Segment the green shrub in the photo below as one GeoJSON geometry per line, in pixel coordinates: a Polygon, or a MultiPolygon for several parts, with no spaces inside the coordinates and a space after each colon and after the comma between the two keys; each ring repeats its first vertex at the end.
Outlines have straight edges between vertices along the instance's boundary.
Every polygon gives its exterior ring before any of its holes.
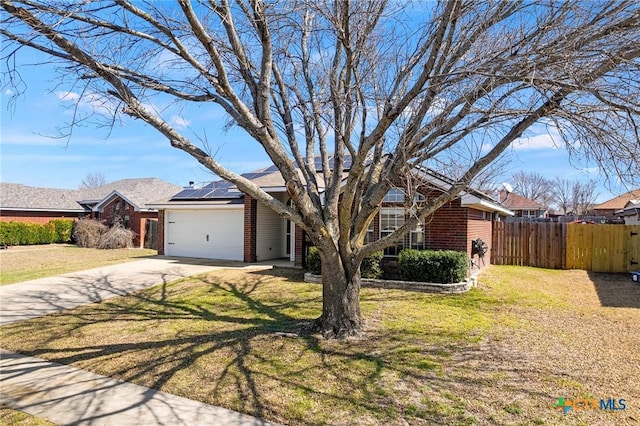
{"type": "Polygon", "coordinates": [[[467,254],[463,252],[442,250],[438,251],[426,250],[422,251],[416,250],[404,250],[400,253],[398,261],[401,273],[404,279],[411,281],[415,281],[439,283],[447,283],[460,282],[466,277],[468,264],[467,254]]]}
{"type": "Polygon", "coordinates": [[[59,243],[67,243],[71,241],[73,227],[75,221],[66,219],[59,219],[48,222],[53,225],[55,234],[54,242],[59,243]]]}
{"type": "MultiPolygon", "coordinates": [[[[384,274],[381,266],[381,261],[383,257],[383,251],[379,251],[371,254],[364,259],[361,265],[361,276],[364,278],[379,278],[384,274]]],[[[307,269],[312,273],[317,274],[321,274],[321,262],[319,252],[317,247],[310,247],[307,256],[306,265],[307,263],[307,269]]]]}
{"type": "Polygon", "coordinates": [[[321,262],[319,252],[316,246],[308,248],[308,251],[306,261],[306,266],[309,271],[314,274],[321,274],[321,262]]]}
{"type": "Polygon", "coordinates": [[[383,271],[381,263],[383,256],[383,251],[377,251],[364,258],[361,267],[361,276],[364,278],[369,278],[376,279],[382,277],[383,271]]]}
{"type": "Polygon", "coordinates": [[[49,244],[55,241],[55,230],[53,225],[49,223],[43,225],[34,223],[14,222],[0,222],[0,244],[13,245],[22,245],[49,244]]]}

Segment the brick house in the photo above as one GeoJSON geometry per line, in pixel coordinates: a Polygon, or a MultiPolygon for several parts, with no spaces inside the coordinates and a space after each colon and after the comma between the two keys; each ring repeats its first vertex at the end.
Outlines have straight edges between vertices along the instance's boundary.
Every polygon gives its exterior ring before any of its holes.
{"type": "Polygon", "coordinates": [[[545,206],[535,201],[520,195],[513,192],[508,192],[500,189],[498,198],[500,203],[515,213],[515,217],[532,218],[542,218],[547,216],[547,212],[545,206]]]}
{"type": "Polygon", "coordinates": [[[635,200],[640,200],[640,188],[636,189],[620,195],[604,202],[600,204],[594,206],[592,210],[594,215],[612,217],[617,217],[616,211],[617,212],[626,208],[628,202],[635,200]]]}
{"type": "MultiPolygon", "coordinates": [[[[239,190],[230,182],[218,181],[200,187],[190,186],[166,200],[153,203],[147,206],[158,209],[159,227],[158,253],[164,255],[234,260],[251,263],[265,260],[285,258],[299,265],[303,264],[306,250],[304,233],[261,203],[239,190]]],[[[396,245],[385,250],[385,257],[395,257],[403,248],[432,249],[446,249],[463,251],[472,256],[472,241],[479,238],[485,242],[490,250],[493,223],[502,216],[513,215],[511,211],[482,192],[469,190],[439,209],[408,234],[396,245]]],[[[382,237],[402,224],[411,212],[411,204],[423,202],[451,184],[448,178],[431,171],[422,171],[426,184],[410,201],[401,190],[393,189],[386,195],[379,212],[371,223],[365,242],[382,237]]],[[[243,175],[283,202],[289,202],[283,178],[277,169],[273,166],[243,175]]],[[[483,259],[488,263],[490,256],[488,252],[483,259]]]]}
{"type": "Polygon", "coordinates": [[[134,246],[141,247],[145,245],[146,233],[151,221],[157,221],[158,214],[157,210],[147,208],[145,204],[154,200],[164,198],[179,191],[180,187],[156,178],[141,178],[137,179],[125,179],[103,185],[97,188],[85,190],[72,190],[34,187],[10,183],[0,183],[0,221],[13,221],[44,224],[54,219],[77,219],[83,217],[95,218],[110,226],[116,220],[135,233],[134,246]]]}

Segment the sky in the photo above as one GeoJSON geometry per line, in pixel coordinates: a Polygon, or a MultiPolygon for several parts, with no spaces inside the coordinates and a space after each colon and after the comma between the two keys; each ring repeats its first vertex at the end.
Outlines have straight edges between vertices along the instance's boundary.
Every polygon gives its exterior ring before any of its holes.
{"type": "MultiPolygon", "coordinates": [[[[89,118],[73,129],[69,136],[68,124],[75,115],[83,117],[92,112],[100,113],[102,106],[90,98],[74,109],[75,101],[79,95],[78,88],[58,81],[52,68],[38,60],[34,53],[19,56],[24,64],[19,69],[24,85],[13,86],[3,72],[1,99],[0,164],[0,181],[39,187],[76,189],[88,174],[97,173],[103,174],[108,182],[129,178],[156,177],[177,185],[186,186],[191,181],[200,183],[219,179],[186,153],[171,147],[168,141],[154,129],[137,120],[127,117],[110,127],[106,127],[89,118]],[[60,138],[60,133],[68,135],[60,138]]],[[[509,176],[517,171],[538,172],[549,178],[577,179],[584,182],[597,180],[597,202],[603,202],[631,189],[620,185],[606,185],[595,166],[587,164],[571,165],[557,135],[544,126],[534,126],[526,137],[515,142],[509,153],[510,161],[497,182],[509,182],[509,176]]],[[[188,137],[205,130],[208,144],[217,159],[224,165],[237,172],[243,173],[271,165],[269,159],[260,146],[238,128],[225,129],[224,115],[219,107],[209,104],[177,111],[168,117],[172,123],[188,137]]]]}

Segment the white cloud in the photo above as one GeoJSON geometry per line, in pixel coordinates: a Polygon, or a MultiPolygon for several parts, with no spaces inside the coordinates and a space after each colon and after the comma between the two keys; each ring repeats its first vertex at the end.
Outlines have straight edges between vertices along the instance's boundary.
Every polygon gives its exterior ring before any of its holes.
{"type": "Polygon", "coordinates": [[[550,134],[535,135],[537,136],[519,138],[515,140],[512,145],[514,150],[528,150],[547,149],[552,148],[554,149],[559,147],[561,141],[559,136],[555,136],[550,134]]]}
{"type": "Polygon", "coordinates": [[[65,91],[59,91],[55,93],[58,99],[62,101],[76,101],[81,98],[79,94],[75,92],[65,91]]]}
{"type": "Polygon", "coordinates": [[[4,95],[11,96],[15,93],[10,89],[6,89],[4,93],[6,94],[4,95]]]}
{"type": "Polygon", "coordinates": [[[1,141],[2,145],[37,146],[64,146],[66,143],[66,139],[57,138],[40,135],[30,132],[24,132],[20,131],[16,132],[10,129],[3,129],[1,141]]]}
{"type": "Polygon", "coordinates": [[[105,96],[92,92],[80,94],[76,92],[68,91],[59,91],[55,93],[59,101],[77,103],[78,108],[85,110],[91,110],[95,113],[105,115],[111,115],[117,110],[117,103],[105,96]]]}
{"type": "Polygon", "coordinates": [[[531,136],[524,136],[515,140],[512,144],[513,150],[528,150],[556,149],[563,146],[563,141],[561,136],[556,127],[550,123],[546,125],[541,125],[533,126],[530,130],[531,136]]]}
{"type": "Polygon", "coordinates": [[[170,122],[176,127],[181,128],[185,128],[189,126],[190,122],[187,120],[179,116],[175,115],[171,117],[170,122]]]}
{"type": "Polygon", "coordinates": [[[586,174],[593,174],[600,173],[600,168],[598,167],[585,167],[587,168],[583,168],[581,171],[586,174]]]}

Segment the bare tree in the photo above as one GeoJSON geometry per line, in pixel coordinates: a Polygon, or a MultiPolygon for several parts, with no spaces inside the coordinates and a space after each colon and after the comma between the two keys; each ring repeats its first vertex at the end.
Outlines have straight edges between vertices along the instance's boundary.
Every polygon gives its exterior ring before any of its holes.
{"type": "Polygon", "coordinates": [[[548,208],[551,204],[553,199],[553,192],[552,181],[546,178],[541,174],[537,172],[528,172],[520,171],[511,175],[511,179],[515,192],[548,208]]]}
{"type": "Polygon", "coordinates": [[[591,213],[594,205],[595,206],[598,195],[596,191],[596,182],[592,181],[584,183],[576,181],[573,186],[572,195],[573,210],[576,215],[587,215],[591,213]]]}
{"type": "Polygon", "coordinates": [[[94,173],[90,173],[84,178],[79,186],[79,189],[91,189],[99,187],[107,183],[106,178],[104,174],[99,172],[94,173]]]}
{"type": "MultiPolygon", "coordinates": [[[[498,187],[499,178],[505,174],[511,160],[508,156],[502,155],[473,177],[469,185],[471,187],[489,193],[493,193],[498,187]]],[[[432,169],[454,179],[459,179],[468,169],[468,164],[465,162],[459,162],[454,158],[447,164],[430,164],[432,169]]]]}
{"type": "Polygon", "coordinates": [[[576,180],[564,179],[556,177],[553,182],[553,198],[558,207],[562,210],[564,214],[571,213],[579,216],[589,214],[592,210],[598,195],[596,191],[596,182],[592,181],[582,183],[576,180]]]}
{"type": "Polygon", "coordinates": [[[553,182],[553,193],[554,201],[557,206],[561,211],[561,213],[565,215],[573,211],[573,203],[572,199],[573,193],[573,182],[567,179],[563,179],[556,177],[553,182]]]}
{"type": "MultiPolygon", "coordinates": [[[[477,174],[490,164],[533,124],[543,121],[556,127],[572,153],[587,155],[625,179],[637,179],[639,103],[640,16],[637,3],[629,1],[589,2],[471,2],[459,0],[414,4],[377,0],[295,1],[227,0],[160,2],[116,0],[112,3],[77,1],[0,0],[4,12],[1,28],[5,64],[26,45],[50,56],[61,64],[66,79],[71,78],[118,119],[132,118],[144,121],[165,136],[173,147],[183,150],[220,177],[234,183],[242,191],[299,225],[320,250],[323,280],[323,312],[317,323],[325,337],[360,335],[362,328],[359,299],[362,258],[399,240],[422,219],[460,194],[477,174]],[[283,203],[216,160],[198,142],[181,133],[162,112],[150,107],[157,96],[166,96],[177,102],[220,105],[231,122],[243,129],[263,148],[284,177],[292,206],[283,203]],[[395,232],[364,246],[365,233],[387,191],[415,171],[454,157],[468,166],[455,182],[424,203],[395,232]],[[318,168],[313,156],[321,156],[318,168]]],[[[10,77],[20,79],[15,68],[10,77]]]]}

